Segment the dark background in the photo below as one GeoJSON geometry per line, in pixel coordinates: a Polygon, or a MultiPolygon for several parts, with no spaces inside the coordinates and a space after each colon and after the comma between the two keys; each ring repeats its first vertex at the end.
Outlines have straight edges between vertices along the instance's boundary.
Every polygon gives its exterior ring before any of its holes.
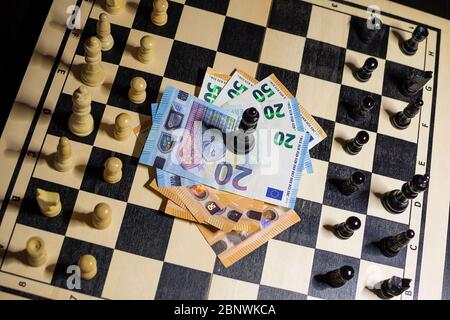
{"type": "MultiPolygon", "coordinates": [[[[7,0],[2,2],[3,11],[2,18],[4,21],[3,26],[0,30],[0,38],[3,44],[1,47],[0,74],[2,77],[2,84],[0,87],[0,96],[2,100],[0,104],[0,134],[2,131],[10,110],[15,98],[28,64],[30,58],[52,2],[51,0],[7,0]]],[[[396,2],[449,19],[450,19],[450,0],[394,0],[396,2]]]]}

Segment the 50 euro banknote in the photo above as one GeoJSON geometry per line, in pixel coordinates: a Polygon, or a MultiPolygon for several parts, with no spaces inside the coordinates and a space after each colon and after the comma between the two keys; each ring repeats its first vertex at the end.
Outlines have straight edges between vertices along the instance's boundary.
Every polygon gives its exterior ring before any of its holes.
{"type": "MultiPolygon", "coordinates": [[[[274,74],[272,74],[261,81],[244,93],[229,101],[224,105],[232,106],[241,105],[247,107],[254,107],[262,111],[261,108],[266,103],[272,100],[287,99],[293,99],[294,97],[289,91],[274,74]]],[[[327,137],[326,133],[308,111],[301,105],[299,105],[303,122],[304,129],[310,134],[309,150],[327,137]]]]}
{"type": "Polygon", "coordinates": [[[169,87],[165,91],[148,139],[141,156],[140,162],[188,179],[198,184],[202,184],[250,198],[288,207],[294,207],[301,176],[301,172],[308,150],[309,134],[285,129],[275,129],[261,117],[255,135],[255,148],[245,155],[237,155],[229,149],[223,136],[237,128],[237,115],[202,101],[182,91],[169,87]]]}
{"type": "Polygon", "coordinates": [[[223,88],[225,87],[227,83],[230,79],[229,75],[216,71],[208,66],[198,97],[201,99],[209,103],[213,104],[221,93],[223,88]]]}
{"type": "MultiPolygon", "coordinates": [[[[265,205],[260,201],[250,199],[211,188],[201,185],[186,187],[158,187],[153,179],[148,185],[149,189],[169,199],[182,209],[188,210],[198,223],[210,225],[218,229],[228,232],[232,230],[241,231],[254,232],[260,229],[270,221],[270,217],[266,217],[261,214],[261,206],[271,206],[265,205]],[[248,209],[245,211],[241,210],[244,207],[248,209]]],[[[185,214],[176,216],[186,220],[190,220],[185,214]]]]}
{"type": "MultiPolygon", "coordinates": [[[[228,232],[210,226],[196,223],[196,225],[200,232],[216,254],[224,266],[228,268],[238,261],[246,256],[276,236],[290,227],[301,221],[300,217],[294,210],[275,206],[260,207],[262,215],[272,218],[271,222],[266,223],[260,230],[254,232],[240,231],[233,230],[228,232]]],[[[191,222],[195,222],[193,217],[189,218],[189,211],[178,206],[169,200],[164,211],[171,216],[178,217],[191,222]]],[[[245,210],[244,206],[242,209],[245,210]]]]}
{"type": "Polygon", "coordinates": [[[220,106],[242,94],[259,82],[257,80],[241,70],[237,69],[223,88],[215,101],[211,103],[220,106]]]}

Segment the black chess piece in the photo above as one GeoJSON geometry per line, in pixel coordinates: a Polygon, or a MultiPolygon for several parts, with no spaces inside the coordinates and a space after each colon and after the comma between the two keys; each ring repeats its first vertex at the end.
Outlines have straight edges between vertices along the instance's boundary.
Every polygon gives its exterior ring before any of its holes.
{"type": "Polygon", "coordinates": [[[377,17],[373,16],[369,19],[371,20],[364,21],[360,27],[360,33],[359,31],[360,38],[364,43],[368,44],[372,42],[376,37],[383,26],[383,25],[382,21],[377,17]]]}
{"type": "Polygon", "coordinates": [[[365,62],[363,66],[354,73],[355,77],[358,81],[363,82],[367,82],[371,77],[373,72],[377,69],[378,65],[378,61],[374,58],[370,56],[365,62]]]}
{"type": "Polygon", "coordinates": [[[409,55],[413,55],[417,52],[419,43],[426,39],[427,38],[429,33],[427,27],[423,25],[418,25],[413,32],[411,38],[401,43],[401,49],[404,54],[409,55]]]}
{"type": "Polygon", "coordinates": [[[400,90],[403,95],[408,96],[412,96],[418,93],[426,84],[433,76],[433,71],[426,71],[415,69],[410,72],[407,78],[401,83],[400,90]]]}
{"type": "Polygon", "coordinates": [[[425,174],[426,175],[415,175],[411,181],[404,184],[403,185],[401,190],[394,190],[385,194],[382,199],[382,203],[386,210],[392,213],[397,214],[401,213],[405,211],[409,204],[409,200],[417,197],[419,193],[424,191],[428,188],[429,184],[429,175],[425,174]]]}
{"type": "Polygon", "coordinates": [[[255,142],[254,133],[257,127],[260,115],[256,108],[252,107],[245,110],[242,116],[241,123],[240,121],[239,129],[235,131],[228,134],[226,138],[227,146],[230,150],[236,154],[248,154],[254,148],[255,142]]]}
{"type": "Polygon", "coordinates": [[[355,137],[348,142],[347,143],[344,148],[346,152],[352,155],[355,155],[359,153],[364,145],[368,143],[369,139],[369,135],[368,132],[364,131],[359,131],[355,137]]]}
{"type": "Polygon", "coordinates": [[[350,216],[346,221],[339,224],[334,227],[334,232],[335,236],[341,239],[345,240],[350,238],[354,233],[356,231],[361,227],[361,220],[354,216],[350,216]]]}
{"type": "Polygon", "coordinates": [[[419,112],[424,103],[422,99],[416,99],[415,101],[411,102],[405,107],[403,111],[399,112],[392,117],[391,116],[391,121],[394,126],[399,129],[405,129],[410,125],[411,121],[419,112]]]}
{"type": "Polygon", "coordinates": [[[328,272],[324,275],[323,280],[325,283],[334,288],[338,288],[341,287],[354,277],[354,272],[355,274],[353,267],[346,265],[340,268],[328,272]]]}
{"type": "Polygon", "coordinates": [[[363,173],[358,171],[356,171],[347,179],[340,182],[338,186],[339,191],[343,194],[347,196],[348,196],[358,191],[360,186],[365,183],[365,177],[363,173]]]}
{"type": "Polygon", "coordinates": [[[400,233],[396,235],[383,238],[378,244],[381,252],[387,257],[393,257],[397,255],[403,247],[404,248],[410,241],[410,240],[414,238],[415,232],[411,229],[400,233]]]}
{"type": "Polygon", "coordinates": [[[378,294],[380,298],[385,299],[390,299],[396,296],[400,295],[405,291],[410,288],[410,285],[411,279],[402,278],[395,276],[394,276],[389,279],[384,280],[381,284],[379,291],[378,289],[378,294]]]}
{"type": "Polygon", "coordinates": [[[351,113],[352,118],[357,121],[363,120],[363,119],[367,117],[375,105],[375,101],[373,97],[371,96],[365,96],[360,102],[357,106],[354,107],[351,113]]]}

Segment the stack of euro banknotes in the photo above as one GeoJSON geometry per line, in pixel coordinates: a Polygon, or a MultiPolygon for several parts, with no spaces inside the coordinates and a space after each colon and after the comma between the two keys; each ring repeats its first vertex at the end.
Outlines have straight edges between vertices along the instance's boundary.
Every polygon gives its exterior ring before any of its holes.
{"type": "Polygon", "coordinates": [[[174,87],[166,87],[159,104],[151,104],[152,122],[139,162],[153,168],[155,174],[148,184],[149,189],[167,198],[167,204],[164,210],[167,214],[196,223],[199,229],[225,267],[230,266],[300,220],[299,215],[293,210],[299,189],[302,175],[314,173],[309,151],[326,137],[325,132],[310,114],[287,89],[274,74],[259,81],[237,68],[230,76],[208,68],[198,98],[174,87]],[[256,128],[251,133],[254,142],[247,152],[240,153],[230,147],[228,137],[242,129],[241,122],[244,112],[249,108],[255,108],[259,115],[256,128]]]}

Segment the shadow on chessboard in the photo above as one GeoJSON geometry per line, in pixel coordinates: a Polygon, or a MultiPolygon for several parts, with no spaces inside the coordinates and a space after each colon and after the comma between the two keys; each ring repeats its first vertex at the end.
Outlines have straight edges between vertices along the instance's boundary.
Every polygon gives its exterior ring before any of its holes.
{"type": "Polygon", "coordinates": [[[337,142],[344,148],[348,142],[349,141],[341,137],[335,137],[335,141],[337,142]]]}
{"type": "Polygon", "coordinates": [[[397,43],[400,49],[401,49],[402,43],[406,40],[397,30],[393,30],[392,32],[394,36],[397,40],[397,43]]]}

